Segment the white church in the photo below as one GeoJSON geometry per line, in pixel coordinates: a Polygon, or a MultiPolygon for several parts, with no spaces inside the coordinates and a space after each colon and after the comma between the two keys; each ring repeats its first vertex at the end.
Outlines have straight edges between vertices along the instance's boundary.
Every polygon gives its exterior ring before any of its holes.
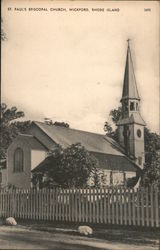
{"type": "MultiPolygon", "coordinates": [[[[31,188],[31,183],[32,173],[37,171],[45,166],[49,151],[56,149],[57,145],[60,145],[64,148],[76,143],[80,143],[88,150],[91,155],[94,155],[97,160],[99,168],[103,170],[106,176],[106,186],[115,185],[125,185],[127,179],[138,176],[139,177],[144,164],[144,129],[145,123],[140,114],[140,99],[137,87],[129,42],[128,43],[126,61],[121,102],[122,106],[122,115],[117,124],[118,130],[119,143],[118,143],[106,135],[99,134],[68,128],[48,124],[34,121],[26,134],[19,134],[13,141],[9,147],[7,153],[7,168],[2,170],[2,177],[1,184],[2,186],[11,185],[18,188],[31,188]]],[[[137,186],[138,184],[138,178],[137,179],[137,186]]]]}

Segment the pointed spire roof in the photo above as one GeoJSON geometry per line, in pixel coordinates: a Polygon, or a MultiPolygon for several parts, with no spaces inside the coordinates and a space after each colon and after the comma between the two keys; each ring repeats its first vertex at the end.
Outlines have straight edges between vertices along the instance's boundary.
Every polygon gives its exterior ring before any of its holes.
{"type": "Polygon", "coordinates": [[[128,44],[127,53],[126,62],[124,78],[123,86],[122,99],[120,100],[127,99],[135,99],[140,100],[137,87],[136,82],[134,71],[133,64],[132,60],[130,47],[129,43],[129,39],[127,40],[128,44]]]}

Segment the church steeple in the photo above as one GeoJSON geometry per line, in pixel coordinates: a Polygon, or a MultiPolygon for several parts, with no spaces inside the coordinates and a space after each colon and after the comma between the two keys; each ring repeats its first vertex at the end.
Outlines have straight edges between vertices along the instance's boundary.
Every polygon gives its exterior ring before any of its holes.
{"type": "Polygon", "coordinates": [[[138,92],[134,71],[132,59],[130,47],[129,41],[131,40],[129,39],[127,40],[128,44],[127,53],[125,69],[124,79],[123,88],[122,97],[121,101],[125,99],[133,99],[140,100],[140,98],[138,92]]]}
{"type": "Polygon", "coordinates": [[[131,158],[142,168],[143,168],[144,160],[144,129],[145,123],[141,116],[140,111],[140,99],[137,87],[133,64],[132,59],[130,46],[128,38],[128,43],[126,61],[124,77],[123,86],[122,96],[121,100],[122,106],[122,114],[120,119],[117,124],[118,128],[119,140],[120,145],[123,146],[127,156],[131,158]]]}
{"type": "MultiPolygon", "coordinates": [[[[124,77],[123,86],[122,96],[121,100],[122,106],[122,118],[129,119],[129,118],[135,121],[136,118],[137,123],[142,124],[140,125],[145,125],[145,123],[140,115],[140,99],[137,87],[136,79],[134,71],[133,63],[132,59],[130,46],[129,42],[130,40],[128,39],[127,41],[128,43],[126,60],[124,77]]],[[[130,123],[129,120],[128,123],[130,123]]]]}

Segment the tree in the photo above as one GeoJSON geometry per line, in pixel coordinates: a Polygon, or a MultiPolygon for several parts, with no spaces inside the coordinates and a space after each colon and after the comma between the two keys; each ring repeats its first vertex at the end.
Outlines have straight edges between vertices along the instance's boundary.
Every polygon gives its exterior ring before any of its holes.
{"type": "Polygon", "coordinates": [[[122,114],[122,107],[120,106],[116,109],[112,109],[109,114],[112,119],[113,123],[116,124],[119,120],[122,114]]]}
{"type": "Polygon", "coordinates": [[[151,158],[153,152],[156,151],[160,150],[160,136],[158,134],[151,132],[146,126],[144,129],[144,139],[145,149],[146,157],[146,161],[149,162],[151,158]]]}
{"type": "Polygon", "coordinates": [[[112,135],[113,131],[113,129],[109,122],[106,121],[104,125],[104,131],[105,131],[107,135],[112,135]]]}
{"type": "Polygon", "coordinates": [[[53,125],[63,127],[69,128],[69,124],[64,122],[59,122],[57,121],[53,122],[52,119],[48,118],[44,118],[45,123],[48,125],[53,125]]]}
{"type": "Polygon", "coordinates": [[[141,183],[142,186],[147,187],[151,185],[155,185],[159,187],[160,189],[160,155],[156,152],[158,151],[152,150],[152,152],[148,161],[146,162],[144,167],[143,172],[141,183]]]}
{"type": "Polygon", "coordinates": [[[64,122],[59,122],[57,121],[53,123],[55,124],[53,125],[58,126],[68,128],[69,128],[69,124],[64,122]]]}
{"type": "Polygon", "coordinates": [[[147,128],[145,128],[144,131],[145,150],[145,162],[141,184],[146,187],[150,185],[158,185],[160,188],[160,155],[158,152],[160,149],[160,136],[155,133],[149,132],[151,131],[147,128]]]}
{"type": "Polygon", "coordinates": [[[43,186],[51,187],[55,184],[63,188],[77,188],[86,187],[93,170],[97,165],[96,159],[92,156],[89,153],[80,143],[75,143],[77,144],[72,144],[72,145],[65,149],[63,149],[59,146],[55,151],[51,152],[48,158],[47,166],[45,166],[44,170],[38,171],[34,173],[34,181],[39,175],[41,179],[42,178],[41,176],[45,177],[45,181],[43,182],[43,186]]]}
{"type": "MultiPolygon", "coordinates": [[[[145,163],[142,178],[141,185],[146,186],[148,185],[160,183],[160,163],[159,157],[160,157],[157,151],[160,150],[160,137],[158,134],[151,132],[146,126],[144,129],[144,135],[145,155],[145,163]]],[[[118,141],[118,129],[113,129],[113,127],[106,121],[104,125],[104,131],[108,133],[106,134],[111,137],[115,140],[118,141]]],[[[109,115],[110,115],[114,125],[116,125],[122,114],[122,109],[123,108],[119,107],[116,109],[114,109],[110,111],[109,115]]],[[[134,179],[130,180],[129,179],[129,183],[134,183],[134,179]]]]}
{"type": "Polygon", "coordinates": [[[110,116],[113,123],[112,126],[107,120],[104,125],[104,130],[106,133],[106,135],[112,138],[116,141],[118,142],[118,128],[116,127],[115,126],[119,120],[122,114],[122,107],[120,106],[116,109],[112,109],[109,114],[109,116],[110,116]]]}
{"type": "Polygon", "coordinates": [[[1,41],[3,41],[7,40],[7,37],[5,32],[4,31],[3,26],[2,28],[3,23],[3,19],[1,17],[1,41]]]}
{"type": "Polygon", "coordinates": [[[94,167],[91,172],[90,178],[91,176],[92,185],[94,188],[98,188],[106,186],[107,175],[104,173],[104,170],[96,167],[94,167]]]}
{"type": "Polygon", "coordinates": [[[20,111],[18,111],[16,107],[7,108],[7,105],[4,103],[3,102],[0,106],[1,119],[0,126],[0,146],[1,144],[0,151],[0,157],[1,159],[6,158],[6,151],[8,147],[12,141],[17,135],[19,133],[25,133],[26,129],[29,127],[31,122],[29,121],[14,121],[17,120],[19,118],[24,117],[24,112],[20,111]]]}

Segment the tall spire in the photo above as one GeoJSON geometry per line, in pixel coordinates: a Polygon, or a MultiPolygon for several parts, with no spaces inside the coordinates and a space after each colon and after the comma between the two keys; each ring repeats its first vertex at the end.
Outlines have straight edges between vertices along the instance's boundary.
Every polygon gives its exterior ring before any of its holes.
{"type": "Polygon", "coordinates": [[[124,78],[122,97],[121,101],[122,105],[122,114],[118,122],[117,121],[118,131],[118,136],[120,145],[124,148],[125,151],[127,156],[134,160],[137,165],[141,168],[143,168],[144,160],[144,126],[146,125],[140,113],[140,99],[137,88],[132,59],[131,54],[130,46],[129,41],[131,40],[127,40],[128,44],[127,53],[124,78]]]}
{"type": "Polygon", "coordinates": [[[120,100],[127,99],[135,99],[140,100],[139,94],[138,93],[136,81],[134,71],[132,59],[131,55],[130,44],[129,45],[130,39],[127,40],[128,44],[127,53],[125,69],[124,79],[123,86],[122,99],[120,100]]]}

